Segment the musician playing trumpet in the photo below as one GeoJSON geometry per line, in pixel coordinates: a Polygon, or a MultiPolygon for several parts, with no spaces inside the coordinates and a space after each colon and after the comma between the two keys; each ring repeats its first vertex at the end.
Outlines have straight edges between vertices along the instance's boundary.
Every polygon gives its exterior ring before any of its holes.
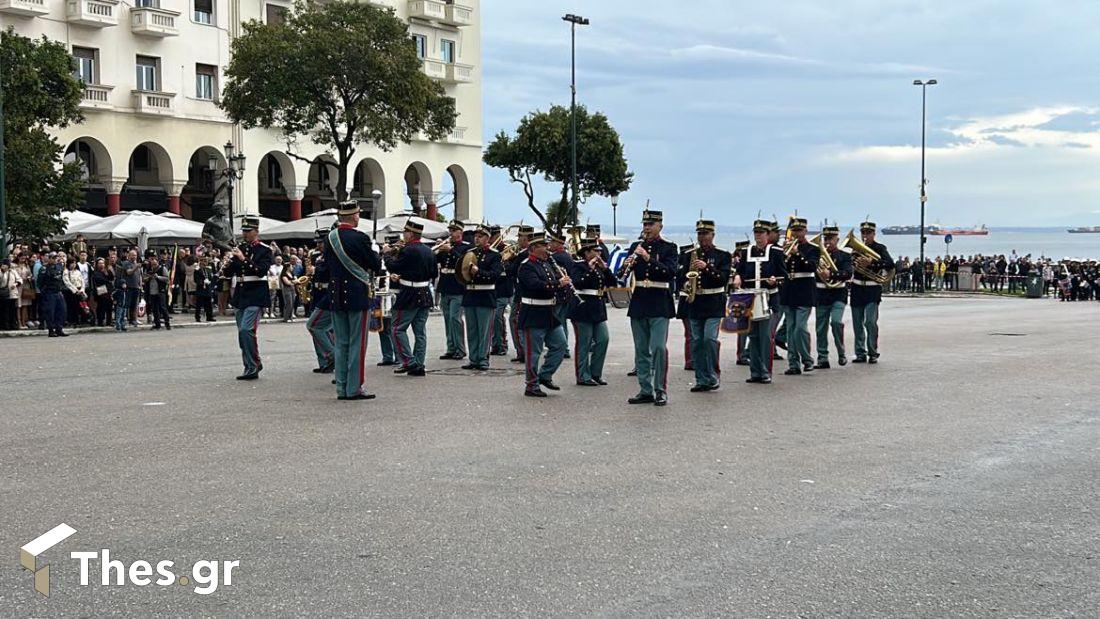
{"type": "Polygon", "coordinates": [[[446,352],[439,358],[446,360],[461,360],[466,356],[462,307],[462,300],[466,287],[456,279],[456,270],[463,255],[471,246],[463,241],[464,223],[458,220],[452,220],[448,225],[450,237],[436,254],[436,259],[439,276],[437,287],[440,297],[440,307],[442,311],[446,338],[446,352]]]}
{"type": "Polygon", "coordinates": [[[496,283],[503,269],[500,254],[490,248],[491,233],[489,227],[483,224],[477,227],[474,234],[474,247],[466,252],[472,252],[477,261],[470,268],[473,276],[466,285],[462,303],[465,316],[467,339],[469,354],[469,363],[461,367],[470,370],[489,370],[489,350],[491,342],[491,323],[496,304],[496,283]]]}
{"type": "Polygon", "coordinates": [[[690,354],[695,373],[695,385],[691,388],[692,392],[716,391],[719,387],[719,325],[725,315],[728,287],[732,265],[731,253],[714,246],[716,226],[714,221],[701,219],[696,224],[698,247],[689,254],[686,272],[682,275],[688,287],[688,294],[682,302],[686,302],[686,317],[690,331],[690,354]]]}
{"type": "MultiPolygon", "coordinates": [[[[851,301],[855,342],[855,354],[854,363],[876,363],[879,357],[878,344],[878,312],[882,297],[882,284],[863,275],[858,274],[852,278],[851,301]]],[[[856,267],[865,272],[876,273],[894,270],[894,262],[887,250],[886,246],[876,241],[876,223],[869,221],[860,223],[860,233],[863,244],[878,254],[878,260],[866,255],[860,255],[853,258],[856,267]]]]}
{"type": "Polygon", "coordinates": [[[777,296],[775,292],[781,280],[786,277],[783,253],[779,248],[769,243],[769,236],[773,225],[767,220],[757,219],[753,225],[754,245],[746,248],[741,256],[734,279],[735,288],[750,290],[767,297],[767,302],[760,306],[767,309],[766,315],[754,315],[750,325],[748,345],[750,376],[745,382],[767,384],[771,383],[773,342],[770,317],[777,311],[777,296]]]}
{"type": "Polygon", "coordinates": [[[830,269],[823,258],[817,272],[815,317],[816,323],[816,336],[817,362],[815,369],[830,369],[829,354],[829,334],[830,327],[837,352],[839,366],[847,365],[844,343],[844,332],[843,317],[848,295],[848,282],[853,276],[852,256],[838,248],[839,228],[835,226],[825,226],[822,231],[822,243],[836,270],[830,269]]]}

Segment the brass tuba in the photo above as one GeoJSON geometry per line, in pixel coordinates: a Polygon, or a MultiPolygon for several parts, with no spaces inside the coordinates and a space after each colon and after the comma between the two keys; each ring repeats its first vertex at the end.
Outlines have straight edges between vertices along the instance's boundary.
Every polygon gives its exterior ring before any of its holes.
{"type": "Polygon", "coordinates": [[[820,256],[819,270],[817,272],[817,277],[827,288],[834,289],[843,288],[847,282],[832,282],[831,277],[840,271],[829,253],[824,241],[823,233],[819,233],[809,240],[810,243],[815,245],[819,248],[820,256]]]}
{"type": "Polygon", "coordinates": [[[854,272],[865,279],[881,284],[887,284],[891,278],[891,274],[871,270],[868,266],[871,262],[880,260],[881,256],[874,250],[865,244],[854,233],[852,229],[842,243],[841,247],[852,248],[854,272]]]}

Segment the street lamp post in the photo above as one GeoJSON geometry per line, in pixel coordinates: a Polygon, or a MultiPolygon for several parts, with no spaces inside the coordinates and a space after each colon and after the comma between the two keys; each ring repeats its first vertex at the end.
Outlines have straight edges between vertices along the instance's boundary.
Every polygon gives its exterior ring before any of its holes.
{"type": "Polygon", "coordinates": [[[228,141],[223,147],[227,164],[226,169],[220,172],[217,171],[217,159],[214,155],[209,158],[209,167],[214,174],[216,178],[220,177],[225,179],[227,188],[230,225],[230,231],[235,237],[235,214],[233,204],[235,182],[243,178],[246,158],[243,152],[237,153],[232,142],[228,141]]]}
{"type": "Polygon", "coordinates": [[[372,238],[376,239],[378,228],[378,213],[377,211],[378,205],[382,198],[383,194],[381,190],[375,189],[371,193],[371,216],[373,220],[373,233],[372,238]]]}
{"type": "Polygon", "coordinates": [[[619,194],[615,194],[611,196],[611,201],[613,212],[613,236],[617,236],[617,208],[619,200],[619,194]]]}
{"type": "Polygon", "coordinates": [[[576,26],[581,25],[589,25],[590,21],[586,18],[572,14],[567,14],[562,19],[571,24],[571,183],[572,191],[570,217],[571,222],[574,226],[578,224],[578,188],[577,165],[577,155],[576,82],[576,56],[575,52],[576,26]]]}
{"type": "Polygon", "coordinates": [[[921,168],[920,191],[920,236],[919,267],[918,274],[921,290],[924,291],[925,246],[926,242],[925,231],[925,205],[927,201],[926,189],[927,181],[925,169],[926,137],[926,87],[939,83],[934,79],[914,80],[913,85],[922,87],[922,118],[921,141],[921,168]]]}

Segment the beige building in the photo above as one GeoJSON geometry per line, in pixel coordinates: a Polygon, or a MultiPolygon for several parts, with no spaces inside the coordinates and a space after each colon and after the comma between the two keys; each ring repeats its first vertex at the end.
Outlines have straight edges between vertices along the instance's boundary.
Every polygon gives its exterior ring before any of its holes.
{"type": "MultiPolygon", "coordinates": [[[[312,164],[285,154],[288,146],[275,131],[241,129],[229,122],[216,104],[232,38],[240,33],[240,23],[254,19],[268,21],[282,18],[293,0],[0,0],[0,27],[13,26],[21,35],[63,41],[75,58],[75,73],[86,83],[82,104],[86,121],[56,132],[66,149],[66,159],[83,161],[89,179],[85,210],[103,215],[134,209],[175,212],[199,221],[211,216],[214,189],[226,169],[225,143],[246,156],[244,173],[234,189],[234,211],[289,220],[332,206],[337,175],[334,158],[304,138],[290,148],[312,164]]],[[[382,206],[387,214],[416,209],[472,220],[482,218],[480,42],[478,0],[464,0],[462,5],[440,0],[368,0],[374,4],[391,7],[407,22],[423,61],[423,70],[456,99],[459,115],[452,135],[438,142],[418,140],[385,153],[369,145],[358,145],[352,167],[351,196],[369,196],[375,188],[383,192],[382,206]]]]}

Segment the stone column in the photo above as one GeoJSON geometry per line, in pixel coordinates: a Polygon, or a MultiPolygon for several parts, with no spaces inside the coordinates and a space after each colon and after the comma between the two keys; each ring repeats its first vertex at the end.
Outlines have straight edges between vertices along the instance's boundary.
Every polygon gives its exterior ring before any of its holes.
{"type": "Polygon", "coordinates": [[[289,200],[289,219],[292,221],[298,220],[302,218],[302,209],[301,209],[305,188],[304,186],[294,186],[287,188],[287,196],[289,200]]]}
{"type": "Polygon", "coordinates": [[[438,209],[437,205],[434,200],[433,201],[426,203],[426,211],[425,218],[431,221],[436,221],[438,214],[438,209]]]}
{"type": "Polygon", "coordinates": [[[180,197],[186,182],[173,181],[164,185],[165,190],[168,195],[168,209],[170,213],[180,215],[180,197]]]}
{"type": "Polygon", "coordinates": [[[120,211],[120,197],[121,191],[128,179],[123,177],[113,177],[103,184],[107,193],[107,215],[117,215],[120,211]]]}

